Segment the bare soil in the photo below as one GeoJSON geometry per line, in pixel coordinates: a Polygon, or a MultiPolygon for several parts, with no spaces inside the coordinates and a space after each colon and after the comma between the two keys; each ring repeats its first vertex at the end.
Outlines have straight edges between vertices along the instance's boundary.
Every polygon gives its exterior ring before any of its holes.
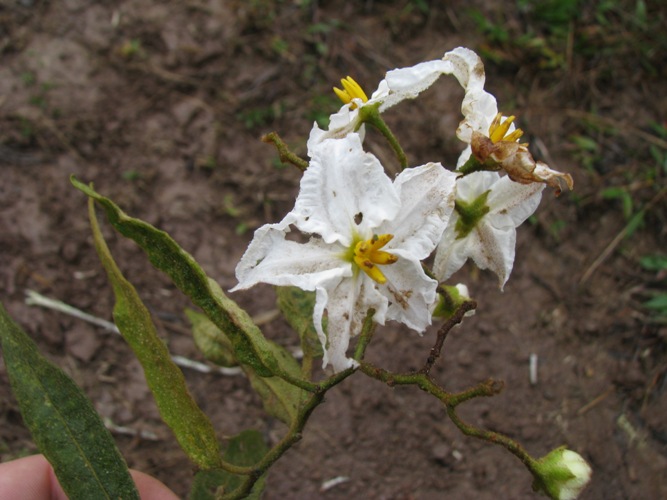
{"type": "MultiPolygon", "coordinates": [[[[234,268],[258,225],[280,219],[292,206],[299,179],[299,171],[279,164],[275,150],[259,141],[262,134],[275,130],[301,155],[313,120],[338,108],[330,87],[348,73],[371,90],[387,70],[438,57],[458,45],[489,49],[466,14],[469,2],[432,3],[427,13],[414,7],[421,2],[124,1],[31,1],[0,2],[0,301],[47,355],[83,386],[102,416],[117,425],[154,433],[156,439],[114,434],[130,466],[156,476],[182,497],[187,496],[193,469],[158,416],[139,366],[120,337],[56,312],[25,305],[25,292],[32,289],[108,320],[114,299],[92,245],[84,196],[70,186],[69,175],[91,182],[128,212],[169,232],[227,290],[235,284],[234,268]]],[[[479,302],[478,313],[450,335],[433,373],[448,390],[462,389],[490,377],[504,380],[507,388],[497,397],[467,403],[462,415],[472,423],[516,437],[536,457],[564,443],[584,456],[595,470],[584,499],[667,499],[667,328],[641,307],[647,289],[665,287],[665,277],[643,270],[637,259],[665,251],[667,209],[662,198],[649,205],[641,228],[629,238],[616,239],[627,225],[620,206],[600,195],[605,187],[624,185],[644,207],[665,178],[664,170],[650,184],[627,176],[650,162],[647,147],[658,144],[647,125],[667,122],[664,64],[658,75],[619,65],[612,79],[576,58],[566,71],[551,72],[524,64],[487,64],[487,86],[527,132],[538,157],[575,177],[576,192],[556,198],[547,191],[535,217],[519,230],[515,269],[502,294],[493,275],[467,268],[458,275],[479,302]],[[587,116],[617,127],[613,140],[601,132],[598,164],[588,169],[572,140],[587,116]],[[538,355],[538,382],[529,382],[529,355],[538,355]]],[[[302,441],[271,469],[265,498],[489,499],[533,497],[530,476],[515,458],[496,446],[461,436],[436,401],[414,388],[389,388],[358,373],[332,392],[310,421],[302,441]],[[341,476],[347,480],[323,492],[323,482],[341,476]]],[[[396,109],[388,118],[414,165],[435,158],[452,165],[461,147],[454,136],[462,93],[455,81],[442,81],[418,101],[396,109]]],[[[183,313],[188,301],[148,263],[141,251],[106,228],[114,256],[156,317],[162,335],[174,353],[200,360],[183,313]]],[[[193,393],[224,439],[248,427],[259,429],[273,442],[284,432],[282,424],[266,417],[246,378],[184,371],[193,393]]],[[[421,366],[434,340],[435,329],[421,337],[392,323],[378,332],[367,353],[371,361],[403,372],[421,366]]],[[[0,364],[0,460],[35,452],[0,364]]],[[[234,297],[254,314],[275,308],[271,288],[258,288],[234,297]]],[[[298,342],[281,318],[264,322],[265,332],[288,347],[298,342]]],[[[371,133],[368,142],[386,166],[396,162],[371,133]]],[[[507,2],[479,2],[480,7],[496,13],[507,2]]],[[[521,18],[507,5],[507,22],[521,18]]]]}

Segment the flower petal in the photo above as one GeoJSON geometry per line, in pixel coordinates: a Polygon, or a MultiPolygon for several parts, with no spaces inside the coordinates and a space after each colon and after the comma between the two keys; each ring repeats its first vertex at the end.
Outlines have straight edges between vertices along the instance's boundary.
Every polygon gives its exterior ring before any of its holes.
{"type": "Polygon", "coordinates": [[[438,163],[430,163],[422,166],[403,170],[394,181],[394,186],[399,194],[402,208],[394,219],[384,224],[378,232],[393,234],[394,238],[386,248],[390,253],[394,249],[400,249],[399,256],[409,256],[417,260],[422,260],[429,256],[439,241],[454,207],[456,174],[447,170],[438,163]]]}
{"type": "Polygon", "coordinates": [[[421,333],[431,324],[431,305],[435,302],[437,282],[426,276],[419,261],[405,258],[401,258],[395,264],[384,266],[382,270],[387,279],[386,284],[377,289],[389,300],[389,306],[387,312],[387,319],[398,321],[421,333]]]}
{"type": "Polygon", "coordinates": [[[359,334],[368,309],[373,308],[377,311],[373,320],[383,325],[388,301],[375,289],[374,282],[361,273],[355,278],[343,280],[335,286],[318,288],[316,296],[316,305],[314,313],[314,324],[324,348],[323,368],[330,362],[336,372],[355,366],[356,362],[348,358],[346,354],[349,344],[350,338],[359,334]],[[329,318],[326,335],[322,328],[322,316],[325,305],[329,318]]]}
{"type": "MultiPolygon", "coordinates": [[[[509,219],[505,224],[497,220],[493,224],[489,221],[482,221],[471,233],[472,238],[469,247],[472,251],[470,256],[480,269],[488,269],[495,273],[498,277],[501,290],[509,278],[513,265],[515,255],[516,231],[509,219]],[[476,244],[472,243],[477,240],[476,244]]],[[[495,214],[494,218],[503,217],[495,214]]]]}
{"type": "Polygon", "coordinates": [[[517,227],[521,224],[531,215],[536,211],[541,199],[541,193],[546,185],[540,183],[522,184],[513,181],[508,177],[503,177],[495,183],[491,192],[487,200],[488,205],[492,208],[492,213],[500,213],[507,214],[512,220],[513,226],[517,227]]]}
{"type": "Polygon", "coordinates": [[[414,99],[421,93],[430,87],[442,74],[450,74],[453,70],[453,65],[448,61],[439,59],[430,61],[423,62],[411,67],[397,69],[390,71],[386,74],[385,80],[389,91],[386,96],[380,97],[373,97],[382,103],[379,111],[383,111],[393,106],[406,99],[414,99]]]}
{"type": "Polygon", "coordinates": [[[236,268],[236,275],[239,282],[231,291],[246,289],[260,282],[283,286],[296,286],[304,290],[314,290],[323,283],[335,282],[352,275],[351,264],[340,259],[340,255],[345,249],[337,245],[327,245],[318,239],[313,239],[307,243],[303,244],[285,239],[285,231],[278,224],[264,226],[258,229],[251,243],[236,268]]]}
{"type": "Polygon", "coordinates": [[[295,224],[302,232],[319,234],[327,244],[337,241],[346,247],[350,245],[355,231],[363,233],[377,226],[384,220],[392,219],[400,209],[400,200],[390,180],[386,175],[382,166],[374,155],[364,152],[358,134],[350,134],[342,139],[327,139],[313,146],[312,159],[301,181],[301,189],[294,208],[291,213],[296,220],[295,224]]]}
{"type": "Polygon", "coordinates": [[[452,216],[439,244],[436,253],[433,266],[433,271],[439,281],[443,282],[447,280],[464,265],[470,255],[468,248],[469,240],[465,238],[461,239],[457,239],[456,223],[458,219],[458,214],[454,213],[452,216]]]}
{"type": "Polygon", "coordinates": [[[445,54],[444,60],[450,61],[453,66],[453,73],[465,91],[462,107],[464,118],[457,130],[457,138],[470,144],[473,130],[487,135],[489,126],[497,113],[497,105],[495,97],[484,90],[485,76],[483,63],[477,54],[470,49],[459,47],[445,54]]]}
{"type": "Polygon", "coordinates": [[[456,187],[456,199],[471,202],[488,190],[491,190],[494,185],[500,180],[500,176],[497,172],[482,171],[478,172],[474,172],[458,179],[456,187]]]}

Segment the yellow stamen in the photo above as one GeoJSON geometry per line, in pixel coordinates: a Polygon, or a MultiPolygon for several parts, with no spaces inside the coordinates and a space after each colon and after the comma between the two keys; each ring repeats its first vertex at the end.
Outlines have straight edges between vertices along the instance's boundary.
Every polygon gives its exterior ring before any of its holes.
{"type": "Polygon", "coordinates": [[[384,284],[387,280],[382,272],[376,265],[387,265],[392,264],[398,261],[398,257],[388,252],[380,250],[384,246],[393,239],[393,235],[389,234],[373,235],[372,239],[359,241],[355,246],[353,259],[357,266],[361,269],[372,279],[380,284],[384,284]]]}
{"type": "MultiPolygon", "coordinates": [[[[358,98],[365,102],[369,101],[367,96],[361,87],[355,80],[349,76],[341,80],[343,90],[335,87],[333,89],[335,93],[344,104],[350,103],[353,99],[358,98]]],[[[351,109],[353,109],[357,106],[353,104],[351,109]]]]}
{"type": "Polygon", "coordinates": [[[520,129],[516,129],[512,132],[508,134],[508,131],[516,116],[509,116],[503,122],[501,113],[498,113],[494,118],[489,128],[489,137],[493,143],[497,143],[501,141],[512,142],[516,142],[523,135],[523,131],[520,129]]]}

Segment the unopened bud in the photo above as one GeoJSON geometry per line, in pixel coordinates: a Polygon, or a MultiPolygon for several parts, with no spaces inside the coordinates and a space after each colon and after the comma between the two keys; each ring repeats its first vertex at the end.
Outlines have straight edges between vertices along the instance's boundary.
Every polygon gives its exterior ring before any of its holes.
{"type": "Polygon", "coordinates": [[[536,462],[533,470],[535,477],[533,484],[533,489],[544,493],[555,500],[575,500],[591,480],[592,469],[588,464],[578,453],[568,450],[564,446],[554,450],[536,462]]]}

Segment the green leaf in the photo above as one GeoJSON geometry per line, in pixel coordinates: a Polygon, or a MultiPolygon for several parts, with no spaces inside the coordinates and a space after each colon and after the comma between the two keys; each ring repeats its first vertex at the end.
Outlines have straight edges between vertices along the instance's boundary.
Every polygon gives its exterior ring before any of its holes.
{"type": "MultiPolygon", "coordinates": [[[[269,414],[281,420],[289,426],[294,420],[298,414],[301,401],[305,398],[306,391],[295,386],[278,377],[261,377],[250,367],[242,365],[244,371],[248,377],[251,384],[262,400],[265,411],[269,414]]],[[[294,375],[298,376],[300,369],[294,358],[290,357],[295,364],[292,366],[294,375]]]]}
{"type": "Polygon", "coordinates": [[[619,187],[610,187],[602,191],[602,197],[605,199],[617,199],[621,201],[623,214],[626,220],[630,219],[632,215],[633,211],[633,201],[631,196],[625,188],[619,187]]]}
{"type": "Polygon", "coordinates": [[[35,344],[8,316],[4,308],[0,303],[0,340],[2,345],[4,361],[12,388],[20,407],[23,418],[40,450],[50,462],[63,489],[69,498],[140,499],[123,457],[116,447],[112,437],[86,396],[64,372],[41,356],[35,344]]]}
{"type": "Polygon", "coordinates": [[[649,256],[645,256],[640,259],[640,265],[645,269],[651,271],[656,271],[667,270],[667,255],[651,255],[649,256]]]}
{"type": "Polygon", "coordinates": [[[644,218],[645,210],[640,210],[635,214],[631,217],[625,229],[625,238],[631,237],[637,229],[644,225],[644,218]]]}
{"type": "Polygon", "coordinates": [[[162,418],[174,433],[181,447],[195,464],[205,470],[221,466],[220,449],[213,426],[208,418],[197,405],[187,388],[183,374],[171,359],[169,351],[157,334],[150,313],[141,300],[133,286],[124,277],[112,257],[100,231],[95,214],[94,200],[89,199],[89,214],[97,253],[112,285],[116,301],[113,312],[115,322],[124,338],[130,346],[143,368],[147,383],[155,399],[162,418]]]}
{"type": "Polygon", "coordinates": [[[645,307],[659,311],[660,313],[667,314],[667,294],[660,294],[643,303],[645,307]]]}
{"type": "MultiPolygon", "coordinates": [[[[303,390],[277,377],[260,377],[251,366],[246,364],[240,365],[255,390],[261,398],[266,412],[271,415],[290,425],[298,414],[300,404],[307,393],[303,390]]],[[[207,351],[203,351],[205,356],[212,361],[219,358],[226,362],[233,356],[231,352],[231,343],[224,333],[217,328],[205,315],[192,311],[185,311],[193,326],[193,332],[195,338],[200,337],[198,344],[204,343],[207,351]]],[[[280,365],[292,375],[297,377],[301,371],[295,359],[282,347],[272,342],[268,341],[276,357],[280,359],[280,365]]]]}
{"type": "MultiPolygon", "coordinates": [[[[71,176],[71,181],[74,186],[101,204],[110,222],[120,233],[136,242],[146,253],[154,266],[168,275],[177,287],[202,309],[215,325],[227,335],[233,346],[235,354],[240,363],[250,365],[260,376],[271,376],[275,374],[284,377],[288,376],[276,357],[272,347],[262,334],[261,330],[254,324],[248,314],[224,294],[217,283],[209,278],[193,258],[186,252],[166,233],[143,221],[128,216],[113,202],[71,176]]],[[[293,380],[297,384],[311,388],[312,384],[302,380],[293,380]]]]}
{"type": "Polygon", "coordinates": [[[313,311],[315,304],[315,292],[310,292],[302,290],[297,287],[276,287],[277,305],[290,325],[299,336],[301,340],[301,345],[305,356],[310,356],[313,358],[321,358],[323,354],[323,350],[313,323],[313,311]]]}
{"type": "Polygon", "coordinates": [[[239,365],[238,361],[235,357],[232,344],[216,325],[211,322],[206,316],[193,310],[187,309],[185,313],[191,323],[193,336],[196,345],[206,359],[220,366],[227,367],[234,367],[239,365]]]}
{"type": "MultiPolygon", "coordinates": [[[[266,454],[268,450],[261,433],[255,430],[245,430],[230,440],[224,454],[225,461],[238,466],[252,466],[258,463],[266,454]]],[[[243,483],[244,477],[221,470],[213,471],[202,471],[196,475],[190,495],[190,500],[215,500],[219,487],[226,493],[231,493],[243,483]]],[[[249,495],[243,498],[257,500],[261,499],[261,494],[265,486],[265,476],[262,476],[254,485],[249,495]]]]}

